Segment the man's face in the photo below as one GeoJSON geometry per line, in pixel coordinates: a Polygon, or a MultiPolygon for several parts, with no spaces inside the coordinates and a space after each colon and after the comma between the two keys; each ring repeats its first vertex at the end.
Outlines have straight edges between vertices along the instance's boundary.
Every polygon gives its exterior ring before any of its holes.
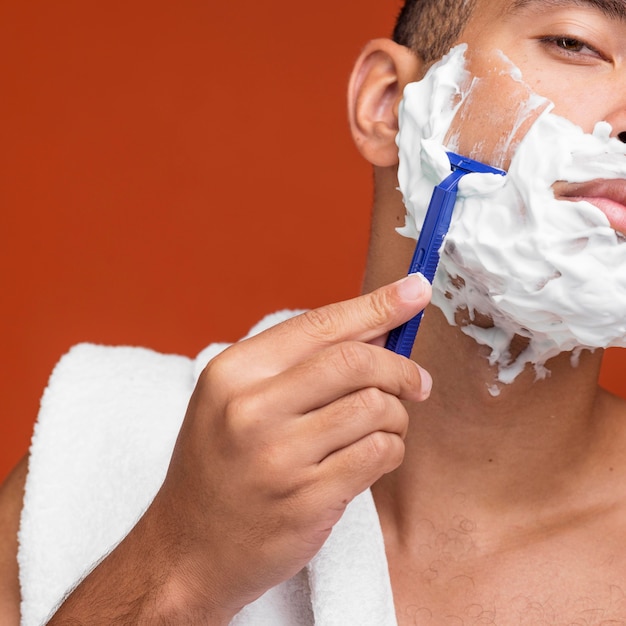
{"type": "Polygon", "coordinates": [[[448,171],[445,148],[509,170],[506,177],[465,176],[459,187],[459,195],[433,287],[433,303],[442,310],[451,324],[460,324],[464,332],[491,349],[490,361],[498,367],[498,381],[509,382],[531,363],[540,377],[546,374],[545,363],[556,354],[582,348],[626,346],[626,238],[617,233],[626,234],[626,145],[613,137],[626,130],[626,13],[626,0],[607,5],[607,0],[478,0],[477,8],[458,42],[467,44],[456,48],[420,81],[406,87],[402,103],[398,139],[400,154],[398,177],[407,210],[407,225],[401,233],[412,237],[418,232],[427,208],[428,192],[448,171]],[[509,347],[519,335],[529,340],[526,349],[513,360],[509,347]],[[481,321],[491,319],[491,328],[481,321]]]}
{"type": "MultiPolygon", "coordinates": [[[[553,112],[570,120],[589,133],[598,121],[610,122],[615,136],[626,129],[626,0],[479,0],[473,16],[458,40],[468,44],[468,70],[481,79],[458,113],[451,132],[456,132],[457,147],[462,154],[507,168],[517,144],[540,111],[524,107],[533,91],[555,104],[553,112]],[[521,70],[521,81],[511,77],[511,63],[521,70]]],[[[621,181],[594,181],[591,185],[556,182],[554,189],[557,197],[588,200],[603,210],[616,230],[626,233],[626,184],[621,181]]]]}

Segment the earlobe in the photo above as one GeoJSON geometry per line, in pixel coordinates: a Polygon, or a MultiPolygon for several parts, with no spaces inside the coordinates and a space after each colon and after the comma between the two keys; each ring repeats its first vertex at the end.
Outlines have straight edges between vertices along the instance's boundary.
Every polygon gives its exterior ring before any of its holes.
{"type": "Polygon", "coordinates": [[[378,39],[369,42],[357,60],[350,79],[348,95],[348,107],[351,130],[354,141],[362,155],[374,165],[384,167],[398,164],[398,153],[395,139],[398,129],[398,107],[406,84],[421,78],[422,62],[414,53],[407,48],[388,39],[378,39]]]}

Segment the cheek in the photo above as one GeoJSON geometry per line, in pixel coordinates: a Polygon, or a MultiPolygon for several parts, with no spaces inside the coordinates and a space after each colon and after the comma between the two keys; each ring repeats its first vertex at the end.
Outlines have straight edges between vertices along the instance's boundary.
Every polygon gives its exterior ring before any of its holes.
{"type": "Polygon", "coordinates": [[[602,121],[608,121],[614,125],[614,118],[609,111],[611,100],[616,95],[612,93],[603,93],[599,90],[592,89],[588,82],[584,84],[590,87],[583,92],[576,93],[566,85],[557,84],[545,85],[540,83],[533,87],[535,92],[541,95],[554,103],[553,113],[567,119],[582,128],[584,133],[592,133],[597,122],[602,121]]]}
{"type": "Polygon", "coordinates": [[[619,126],[618,119],[624,106],[623,81],[608,81],[606,72],[592,72],[586,67],[548,65],[547,69],[540,66],[538,62],[530,63],[521,58],[518,63],[523,73],[524,87],[529,95],[535,94],[552,102],[554,106],[553,113],[567,119],[581,128],[586,133],[592,133],[597,122],[606,121],[619,126]]]}
{"type": "Polygon", "coordinates": [[[507,169],[517,146],[547,103],[541,102],[541,106],[537,106],[538,101],[529,87],[511,76],[510,68],[494,63],[489,64],[487,69],[470,64],[468,69],[472,72],[472,78],[462,89],[462,101],[448,133],[446,143],[450,148],[464,155],[500,168],[507,169]]]}

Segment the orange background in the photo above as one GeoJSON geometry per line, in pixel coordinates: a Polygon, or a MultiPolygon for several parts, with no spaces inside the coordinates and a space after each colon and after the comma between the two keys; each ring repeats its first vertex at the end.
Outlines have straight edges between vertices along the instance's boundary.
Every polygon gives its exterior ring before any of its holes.
{"type": "MultiPolygon", "coordinates": [[[[162,351],[195,355],[208,341],[237,339],[266,312],[285,307],[311,307],[357,294],[365,255],[371,189],[370,172],[352,147],[345,118],[344,93],[351,65],[366,39],[389,34],[400,0],[318,1],[312,3],[196,0],[31,1],[0,2],[0,151],[2,371],[0,377],[0,480],[26,450],[42,390],[57,358],[77,341],[143,345],[162,351]]],[[[603,373],[603,383],[623,394],[624,356],[614,351],[603,373]]]]}

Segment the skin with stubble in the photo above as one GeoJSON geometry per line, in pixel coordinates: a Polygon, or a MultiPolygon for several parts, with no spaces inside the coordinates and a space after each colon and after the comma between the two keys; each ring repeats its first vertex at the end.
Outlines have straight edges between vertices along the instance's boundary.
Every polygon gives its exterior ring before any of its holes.
{"type": "MultiPolygon", "coordinates": [[[[626,623],[626,412],[624,403],[597,388],[601,351],[583,353],[577,368],[566,353],[547,363],[552,376],[537,382],[530,368],[494,398],[486,391],[494,376],[485,349],[447,323],[437,308],[427,310],[411,362],[382,348],[385,334],[427,305],[431,289],[418,278],[402,279],[415,243],[394,232],[404,222],[404,208],[397,187],[397,109],[404,84],[421,78],[428,66],[405,47],[386,39],[368,43],[356,64],[349,90],[350,123],[357,147],[374,166],[376,187],[371,239],[363,296],[291,320],[229,349],[208,366],[193,394],[165,482],[148,511],[119,547],[74,591],[52,620],[51,624],[168,623],[226,624],[242,606],[300,570],[319,549],[352,497],[371,485],[384,534],[399,625],[626,623]]],[[[500,50],[522,71],[525,87],[514,81],[498,81],[464,111],[459,130],[460,149],[489,163],[496,158],[490,151],[512,127],[504,111],[533,91],[554,101],[555,111],[590,132],[597,121],[608,120],[617,136],[626,126],[626,2],[480,0],[457,40],[468,44],[473,74],[488,77],[500,50]]],[[[15,576],[3,583],[0,600],[18,624],[15,576]]],[[[621,215],[624,208],[613,185],[610,197],[588,199],[621,215]]],[[[0,516],[4,536],[14,538],[15,514],[0,516]]],[[[23,478],[17,477],[0,497],[13,504],[23,478]]],[[[585,192],[563,181],[556,192],[564,196],[585,192]]],[[[12,543],[6,540],[1,555],[10,554],[12,543]]]]}

